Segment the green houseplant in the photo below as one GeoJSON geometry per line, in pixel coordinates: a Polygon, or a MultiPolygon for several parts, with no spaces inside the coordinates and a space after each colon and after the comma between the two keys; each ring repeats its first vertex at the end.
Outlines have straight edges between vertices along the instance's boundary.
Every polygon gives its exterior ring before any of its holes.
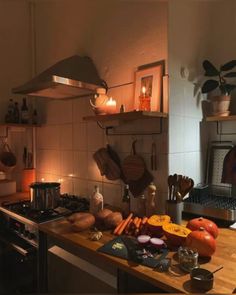
{"type": "Polygon", "coordinates": [[[202,93],[208,93],[213,91],[218,88],[220,95],[212,97],[213,115],[217,115],[224,116],[229,115],[229,110],[228,112],[231,97],[231,93],[236,87],[235,85],[227,81],[236,77],[236,72],[232,71],[236,65],[236,60],[232,60],[228,62],[221,66],[219,70],[208,60],[203,60],[203,67],[205,71],[205,76],[208,77],[212,77],[212,78],[205,81],[202,87],[202,93]],[[214,77],[216,77],[215,79],[211,79],[214,77]]]}

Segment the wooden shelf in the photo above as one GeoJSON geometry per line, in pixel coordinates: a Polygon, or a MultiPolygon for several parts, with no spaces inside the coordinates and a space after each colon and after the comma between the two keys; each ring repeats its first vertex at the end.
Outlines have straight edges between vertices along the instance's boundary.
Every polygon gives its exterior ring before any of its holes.
{"type": "Polygon", "coordinates": [[[133,112],[128,112],[111,114],[99,115],[89,116],[83,117],[83,120],[88,121],[97,121],[102,122],[116,120],[121,120],[125,121],[141,119],[154,118],[167,118],[167,113],[156,112],[138,111],[131,111],[133,112]]]}
{"type": "Polygon", "coordinates": [[[18,123],[20,124],[14,123],[0,123],[0,127],[18,127],[22,128],[22,127],[26,128],[39,127],[41,126],[37,124],[24,124],[18,123]]]}
{"type": "Polygon", "coordinates": [[[236,121],[236,115],[231,115],[227,116],[209,116],[205,118],[205,121],[209,122],[224,121],[236,121]]]}

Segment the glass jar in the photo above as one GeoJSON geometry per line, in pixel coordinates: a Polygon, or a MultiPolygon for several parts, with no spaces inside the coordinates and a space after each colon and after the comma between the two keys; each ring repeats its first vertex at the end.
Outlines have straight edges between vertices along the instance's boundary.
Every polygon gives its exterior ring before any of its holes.
{"type": "Polygon", "coordinates": [[[178,256],[180,267],[181,268],[185,271],[190,272],[192,269],[197,268],[199,267],[198,262],[198,252],[189,248],[185,247],[179,247],[178,252],[178,256]]]}

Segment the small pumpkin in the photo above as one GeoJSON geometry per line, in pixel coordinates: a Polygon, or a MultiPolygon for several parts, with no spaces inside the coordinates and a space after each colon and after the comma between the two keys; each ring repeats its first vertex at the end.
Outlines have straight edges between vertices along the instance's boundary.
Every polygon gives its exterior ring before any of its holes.
{"type": "Polygon", "coordinates": [[[163,225],[170,223],[171,219],[170,220],[170,216],[166,215],[153,215],[148,219],[147,224],[147,226],[148,230],[152,236],[154,236],[159,237],[163,235],[163,225]]]}
{"type": "Polygon", "coordinates": [[[172,245],[175,246],[179,246],[183,245],[187,237],[191,232],[191,230],[183,226],[174,223],[171,223],[163,225],[163,230],[168,242],[172,245]]]}
{"type": "Polygon", "coordinates": [[[112,229],[116,227],[123,219],[122,214],[119,212],[113,212],[111,213],[105,217],[104,222],[106,228],[108,229],[112,229]]]}
{"type": "Polygon", "coordinates": [[[206,257],[211,257],[214,253],[216,249],[216,242],[212,235],[202,227],[198,230],[195,230],[193,231],[187,236],[186,241],[186,246],[192,249],[197,251],[199,254],[199,256],[206,257]]]}
{"type": "Polygon", "coordinates": [[[217,238],[219,231],[217,225],[212,221],[208,219],[201,217],[197,218],[195,218],[190,220],[187,224],[187,228],[188,228],[193,231],[196,230],[200,229],[202,227],[207,231],[215,238],[217,238]]]}
{"type": "Polygon", "coordinates": [[[95,215],[95,221],[96,219],[95,225],[98,227],[103,227],[104,225],[104,221],[107,216],[113,212],[109,209],[104,208],[104,209],[99,210],[95,215]]]}

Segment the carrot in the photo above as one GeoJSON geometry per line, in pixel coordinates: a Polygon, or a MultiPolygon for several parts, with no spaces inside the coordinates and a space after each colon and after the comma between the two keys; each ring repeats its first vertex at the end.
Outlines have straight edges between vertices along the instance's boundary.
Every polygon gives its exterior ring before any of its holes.
{"type": "Polygon", "coordinates": [[[142,223],[143,225],[146,224],[146,223],[148,219],[148,217],[144,216],[142,219],[142,223]]]}
{"type": "Polygon", "coordinates": [[[121,221],[116,227],[113,232],[113,234],[115,234],[116,235],[119,230],[124,222],[125,222],[125,219],[121,221]]]}
{"type": "Polygon", "coordinates": [[[117,235],[121,235],[127,225],[132,217],[133,217],[133,213],[130,213],[128,217],[125,219],[124,223],[122,223],[122,224],[118,231],[117,230],[117,235]]]}
{"type": "Polygon", "coordinates": [[[130,229],[130,227],[133,221],[133,219],[131,218],[127,225],[125,229],[125,234],[128,234],[130,229]]]}
{"type": "Polygon", "coordinates": [[[136,225],[138,221],[139,218],[136,216],[133,221],[134,226],[136,227],[136,225]]]}
{"type": "Polygon", "coordinates": [[[137,223],[135,231],[135,235],[139,235],[137,234],[139,233],[142,220],[142,218],[139,218],[138,222],[137,223]]]}

